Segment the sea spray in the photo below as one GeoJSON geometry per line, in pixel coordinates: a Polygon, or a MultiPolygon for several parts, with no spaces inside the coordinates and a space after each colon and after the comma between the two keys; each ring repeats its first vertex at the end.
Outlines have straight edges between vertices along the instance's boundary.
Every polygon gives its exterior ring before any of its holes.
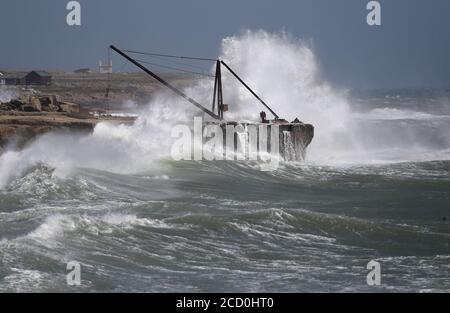
{"type": "Polygon", "coordinates": [[[1,86],[0,84],[0,102],[7,102],[11,100],[12,99],[17,98],[18,94],[19,94],[16,87],[12,86],[1,86]]]}
{"type": "MultiPolygon", "coordinates": [[[[351,165],[433,159],[448,158],[447,150],[450,146],[450,137],[443,135],[450,130],[449,119],[441,116],[407,110],[392,113],[394,109],[386,108],[390,115],[409,119],[395,124],[374,124],[363,120],[371,119],[378,111],[362,113],[356,110],[348,91],[335,89],[321,77],[322,70],[311,46],[304,40],[297,39],[286,33],[269,33],[261,30],[257,31],[248,30],[239,35],[226,38],[222,40],[222,50],[220,58],[232,66],[238,73],[271,107],[281,117],[291,121],[297,117],[303,122],[313,124],[315,128],[315,136],[307,151],[307,162],[320,165],[351,165]],[[416,123],[415,120],[425,118],[431,123],[416,123]]],[[[226,116],[231,119],[243,119],[258,120],[259,111],[265,109],[225,70],[223,74],[224,86],[224,101],[230,105],[230,112],[226,116]]],[[[445,107],[447,113],[450,106],[448,99],[440,99],[440,106],[445,107]]],[[[207,92],[198,86],[192,92],[197,91],[199,97],[207,92]]],[[[211,87],[202,82],[201,87],[211,87]]]]}
{"type": "Polygon", "coordinates": [[[43,163],[56,168],[55,175],[62,176],[70,174],[71,170],[78,167],[85,168],[92,168],[110,171],[116,173],[129,173],[142,171],[151,168],[155,159],[167,156],[170,145],[170,128],[173,121],[174,113],[169,114],[172,118],[165,115],[166,111],[163,106],[155,105],[138,118],[134,125],[118,125],[106,122],[98,124],[91,135],[70,134],[65,132],[49,133],[40,137],[21,151],[9,150],[0,156],[0,188],[5,187],[11,179],[18,177],[28,168],[37,164],[43,163]]]}
{"type": "MultiPolygon", "coordinates": [[[[352,122],[351,115],[351,108],[345,92],[335,90],[321,78],[321,69],[311,46],[304,41],[296,38],[284,32],[278,33],[269,33],[261,30],[257,31],[246,30],[239,35],[226,38],[222,40],[222,49],[220,57],[234,69],[271,107],[279,116],[291,121],[297,118],[306,123],[314,124],[316,130],[314,139],[309,149],[310,160],[325,159],[324,156],[334,155],[336,151],[342,150],[347,151],[349,146],[356,146],[352,141],[352,132],[348,131],[352,122]]],[[[233,120],[258,120],[260,111],[265,109],[233,76],[226,71],[223,71],[224,100],[230,107],[230,112],[226,112],[226,118],[233,120]]],[[[205,80],[190,89],[191,93],[206,102],[213,83],[205,80]]]]}

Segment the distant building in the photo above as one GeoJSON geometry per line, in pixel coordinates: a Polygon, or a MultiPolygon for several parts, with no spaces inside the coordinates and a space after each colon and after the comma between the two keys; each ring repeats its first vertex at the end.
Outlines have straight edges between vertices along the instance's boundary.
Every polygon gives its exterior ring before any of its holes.
{"type": "Polygon", "coordinates": [[[50,85],[52,80],[52,76],[47,71],[42,71],[20,72],[15,71],[7,72],[3,71],[0,76],[0,85],[50,85]]]}
{"type": "Polygon", "coordinates": [[[52,76],[48,72],[44,71],[31,71],[22,78],[22,84],[27,85],[50,85],[51,83],[52,76]]]}
{"type": "Polygon", "coordinates": [[[105,64],[100,60],[99,63],[99,73],[112,73],[112,62],[111,60],[109,61],[105,64]]]}
{"type": "Polygon", "coordinates": [[[8,73],[6,72],[2,72],[2,79],[4,80],[4,84],[7,85],[19,85],[22,83],[21,81],[25,74],[24,72],[12,72],[8,73]]]}

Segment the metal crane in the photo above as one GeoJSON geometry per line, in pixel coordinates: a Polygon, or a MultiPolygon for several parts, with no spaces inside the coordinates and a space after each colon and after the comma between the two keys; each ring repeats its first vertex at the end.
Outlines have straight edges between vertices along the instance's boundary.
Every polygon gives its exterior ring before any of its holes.
{"type": "Polygon", "coordinates": [[[110,44],[110,48],[152,77],[178,95],[185,99],[205,113],[217,120],[223,120],[223,113],[228,111],[228,105],[223,103],[222,81],[221,64],[258,100],[272,113],[276,121],[280,117],[242,80],[224,61],[211,59],[182,56],[169,55],[135,51],[131,50],[121,50],[110,44]],[[162,57],[166,57],[207,61],[212,61],[216,62],[215,81],[213,95],[212,110],[208,109],[166,81],[143,65],[137,60],[129,56],[125,51],[131,53],[144,54],[162,57]],[[215,113],[216,109],[216,100],[217,102],[217,114],[215,113]]]}

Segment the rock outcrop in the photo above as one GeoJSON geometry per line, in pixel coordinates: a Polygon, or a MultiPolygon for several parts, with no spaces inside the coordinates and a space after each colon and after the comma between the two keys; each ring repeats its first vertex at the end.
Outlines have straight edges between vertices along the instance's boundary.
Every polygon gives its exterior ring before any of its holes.
{"type": "Polygon", "coordinates": [[[101,117],[96,117],[92,115],[78,113],[48,112],[43,111],[39,112],[8,111],[6,112],[0,112],[0,155],[4,148],[11,144],[18,148],[22,148],[33,139],[43,134],[51,131],[90,132],[94,129],[95,125],[100,122],[106,121],[118,123],[134,123],[135,117],[113,117],[109,116],[101,117]]]}
{"type": "Polygon", "coordinates": [[[69,102],[61,101],[57,95],[39,95],[27,94],[22,96],[18,99],[13,99],[8,102],[4,103],[0,103],[0,111],[11,111],[34,112],[56,112],[77,113],[81,111],[79,105],[69,102]]]}

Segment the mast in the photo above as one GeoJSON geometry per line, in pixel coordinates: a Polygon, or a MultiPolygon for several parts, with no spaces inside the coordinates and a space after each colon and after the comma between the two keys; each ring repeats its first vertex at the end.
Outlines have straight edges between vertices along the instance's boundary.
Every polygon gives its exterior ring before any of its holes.
{"type": "Polygon", "coordinates": [[[215,104],[217,91],[218,77],[218,70],[219,66],[220,66],[218,61],[216,61],[216,68],[214,85],[213,94],[212,108],[212,112],[216,111],[215,110],[215,104]]]}
{"type": "Polygon", "coordinates": [[[213,97],[212,110],[214,113],[215,107],[215,103],[217,97],[217,113],[221,120],[223,119],[224,106],[223,103],[222,81],[221,74],[221,64],[219,60],[217,60],[216,63],[215,81],[214,86],[213,97]]]}

